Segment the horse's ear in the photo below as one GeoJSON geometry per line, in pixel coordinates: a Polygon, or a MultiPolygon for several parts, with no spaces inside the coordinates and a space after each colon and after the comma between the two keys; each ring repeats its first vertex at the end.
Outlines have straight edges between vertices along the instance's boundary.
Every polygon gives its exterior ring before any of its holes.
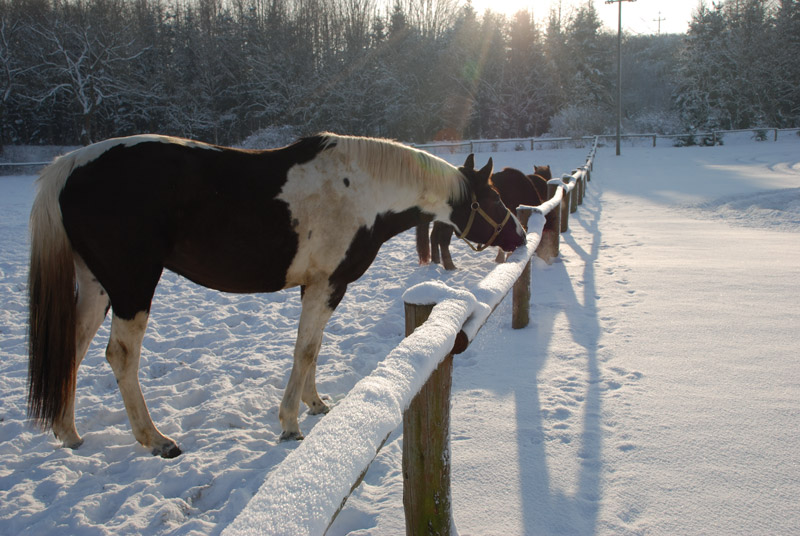
{"type": "Polygon", "coordinates": [[[493,170],[493,161],[491,157],[490,157],[487,163],[478,173],[479,177],[483,183],[487,183],[491,177],[493,170]]]}
{"type": "Polygon", "coordinates": [[[474,154],[469,154],[469,155],[466,159],[463,167],[467,170],[474,170],[474,154]]]}

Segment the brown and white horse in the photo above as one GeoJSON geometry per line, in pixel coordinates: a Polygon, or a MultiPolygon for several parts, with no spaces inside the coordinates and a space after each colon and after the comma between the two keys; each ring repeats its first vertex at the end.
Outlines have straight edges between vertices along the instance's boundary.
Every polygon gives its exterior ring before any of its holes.
{"type": "Polygon", "coordinates": [[[29,284],[29,416],[71,448],[83,442],[75,427],[74,408],[77,370],[108,309],[113,311],[110,338],[105,354],[115,375],[136,440],[157,455],[170,458],[182,453],[174,440],[163,435],[152,422],[138,380],[140,352],[154,293],[164,267],[208,288],[237,293],[271,292],[300,285],[302,304],[293,366],[279,411],[283,439],[302,438],[297,419],[301,399],[313,415],[329,410],[316,391],[315,370],[324,327],[348,287],[368,269],[383,242],[423,221],[440,220],[461,230],[472,220],[467,239],[484,243],[494,235],[497,246],[510,251],[524,243],[525,235],[518,221],[511,216],[500,230],[490,220],[502,221],[509,212],[489,183],[492,164],[475,171],[472,154],[460,169],[428,154],[391,141],[325,134],[301,139],[284,149],[245,151],[163,136],[145,135],[107,140],[62,156],[42,172],[31,216],[31,254],[29,284]],[[490,216],[475,218],[476,210],[490,216]]]}
{"type": "MultiPolygon", "coordinates": [[[[513,212],[520,204],[536,206],[548,200],[547,183],[552,177],[550,166],[534,166],[534,175],[525,175],[521,171],[511,168],[505,168],[492,176],[491,183],[500,195],[501,199],[508,208],[513,212]]],[[[430,232],[430,241],[428,237],[429,223],[425,222],[418,224],[416,231],[416,242],[420,264],[426,264],[430,262],[441,263],[446,270],[452,270],[456,268],[452,260],[449,248],[453,232],[459,232],[445,222],[435,221],[430,232]]],[[[546,216],[545,230],[550,230],[553,226],[555,214],[551,213],[546,216]]],[[[470,246],[477,251],[483,250],[492,243],[484,243],[477,248],[470,246]]],[[[498,263],[505,259],[505,255],[499,254],[497,258],[498,263]]]]}

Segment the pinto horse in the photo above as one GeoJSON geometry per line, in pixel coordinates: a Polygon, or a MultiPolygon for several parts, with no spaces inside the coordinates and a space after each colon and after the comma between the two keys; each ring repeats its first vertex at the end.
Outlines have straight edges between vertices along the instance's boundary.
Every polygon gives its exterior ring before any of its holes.
{"type": "Polygon", "coordinates": [[[110,308],[113,312],[106,357],[115,375],[135,438],[155,455],[170,458],[182,453],[174,440],[162,434],[152,422],[139,384],[138,371],[141,347],[156,286],[165,267],[205,287],[233,293],[271,292],[294,286],[301,287],[302,305],[292,371],[280,407],[281,439],[303,439],[297,420],[301,399],[313,415],[329,411],[316,391],[315,368],[324,328],[349,285],[368,269],[383,242],[422,221],[438,220],[463,230],[473,220],[466,238],[482,243],[494,236],[498,246],[510,251],[524,243],[525,233],[489,184],[492,162],[476,171],[472,154],[460,169],[429,154],[390,141],[324,134],[301,139],[285,148],[250,152],[164,136],[145,135],[107,140],[61,156],[41,173],[31,216],[31,254],[29,284],[29,416],[72,449],[83,442],[75,427],[74,409],[77,371],[90,343],[110,308]],[[506,222],[499,231],[492,219],[506,222]],[[475,218],[476,210],[488,216],[475,218]]]}
{"type": "MultiPolygon", "coordinates": [[[[536,206],[548,199],[547,183],[552,177],[550,166],[534,166],[534,175],[525,175],[521,171],[511,168],[505,168],[501,171],[494,174],[491,179],[492,186],[498,191],[503,202],[510,210],[515,211],[518,206],[522,204],[536,206]]],[[[452,270],[456,268],[450,255],[449,248],[454,228],[446,223],[438,221],[433,224],[430,234],[430,242],[428,238],[428,222],[420,223],[416,229],[417,250],[421,264],[426,264],[430,262],[441,263],[446,270],[452,270]]],[[[555,214],[547,214],[545,228],[548,231],[553,225],[555,214]]],[[[477,248],[470,246],[478,252],[492,244],[483,244],[477,248]]],[[[499,263],[502,255],[498,255],[499,263]]]]}

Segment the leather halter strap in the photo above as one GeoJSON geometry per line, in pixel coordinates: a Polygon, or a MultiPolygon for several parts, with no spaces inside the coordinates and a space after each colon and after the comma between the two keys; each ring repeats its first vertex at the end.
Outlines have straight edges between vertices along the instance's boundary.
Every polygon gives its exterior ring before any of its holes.
{"type": "MultiPolygon", "coordinates": [[[[538,192],[538,190],[531,176],[525,175],[524,175],[527,180],[532,187],[538,192]]],[[[547,179],[546,179],[540,175],[536,174],[533,174],[533,177],[538,177],[546,182],[547,182],[547,179]]]]}
{"type": "Polygon", "coordinates": [[[477,198],[473,191],[472,196],[471,212],[466,225],[462,233],[458,237],[466,242],[473,251],[480,252],[493,245],[494,242],[511,216],[511,212],[506,208],[506,215],[502,222],[499,224],[488,214],[482,209],[477,201],[477,198]],[[480,215],[484,220],[494,227],[495,231],[486,243],[478,246],[473,245],[466,237],[474,222],[476,213],[480,215]]]}

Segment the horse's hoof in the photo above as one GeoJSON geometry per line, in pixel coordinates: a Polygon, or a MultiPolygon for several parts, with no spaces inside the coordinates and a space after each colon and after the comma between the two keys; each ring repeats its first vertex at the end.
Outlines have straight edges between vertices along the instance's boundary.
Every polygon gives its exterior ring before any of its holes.
{"type": "Polygon", "coordinates": [[[66,449],[74,450],[78,450],[83,444],[83,439],[78,439],[80,440],[69,442],[65,441],[61,443],[61,446],[65,448],[66,449]]]}
{"type": "Polygon", "coordinates": [[[83,444],[83,440],[72,425],[67,427],[60,427],[62,429],[59,433],[54,426],[53,433],[56,439],[60,441],[63,448],[68,448],[74,450],[79,448],[83,444]]]}
{"type": "Polygon", "coordinates": [[[327,414],[331,408],[325,404],[321,402],[317,403],[314,403],[309,406],[308,413],[310,415],[327,414]]]}
{"type": "Polygon", "coordinates": [[[61,439],[61,446],[67,449],[77,450],[83,443],[83,437],[74,437],[67,439],[62,439],[56,435],[56,439],[61,439]]]}
{"type": "Polygon", "coordinates": [[[165,445],[160,448],[154,448],[151,453],[155,456],[160,456],[166,459],[171,459],[179,456],[182,452],[178,446],[174,443],[165,445]]]}
{"type": "Polygon", "coordinates": [[[303,435],[300,431],[294,432],[289,432],[283,431],[280,436],[280,442],[283,442],[295,440],[299,441],[304,439],[303,435]]]}

